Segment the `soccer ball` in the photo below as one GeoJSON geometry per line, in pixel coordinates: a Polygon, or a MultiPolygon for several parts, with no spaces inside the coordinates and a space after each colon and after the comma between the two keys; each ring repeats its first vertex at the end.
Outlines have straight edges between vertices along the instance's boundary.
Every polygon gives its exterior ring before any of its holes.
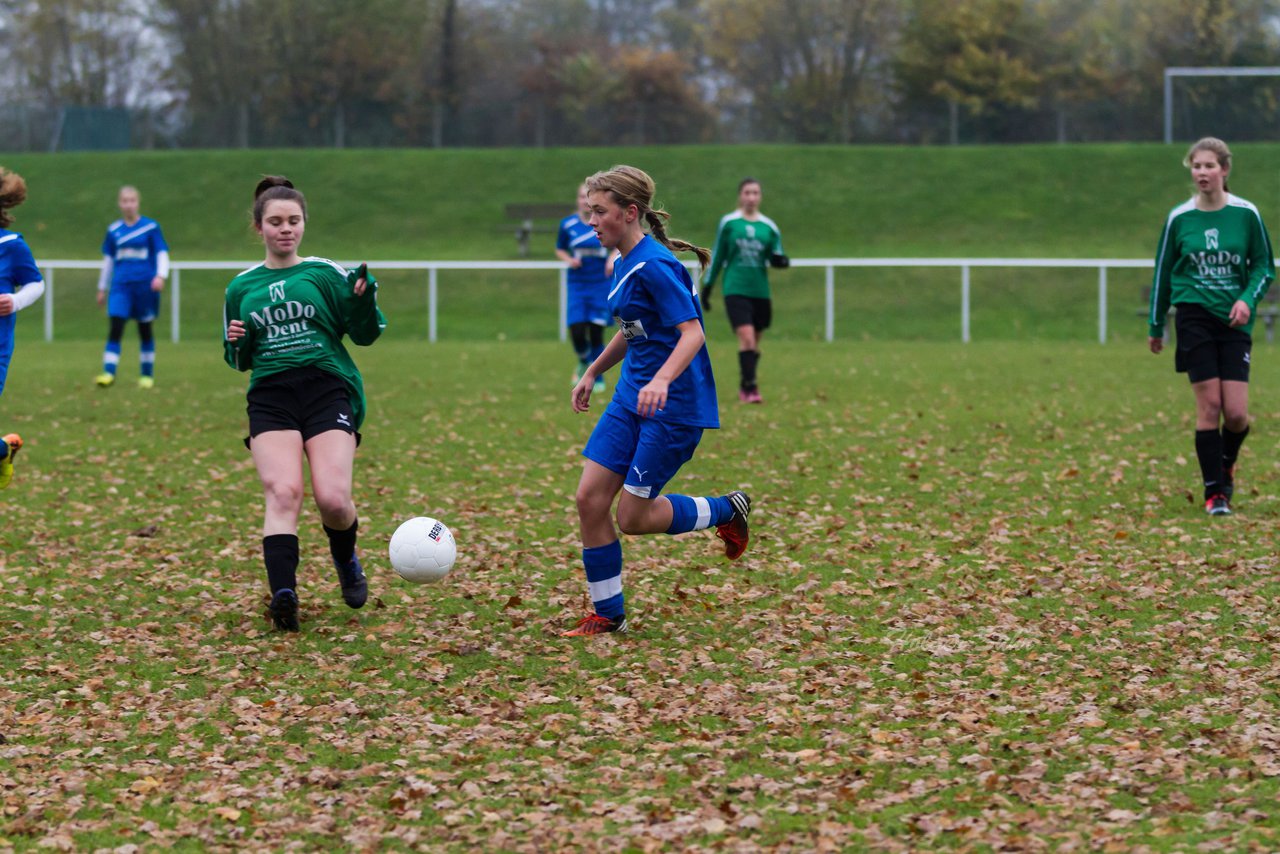
{"type": "Polygon", "coordinates": [[[456,546],[452,533],[444,523],[429,517],[415,517],[398,526],[390,541],[389,554],[391,564],[404,579],[413,583],[426,583],[438,580],[449,572],[456,559],[456,546]]]}

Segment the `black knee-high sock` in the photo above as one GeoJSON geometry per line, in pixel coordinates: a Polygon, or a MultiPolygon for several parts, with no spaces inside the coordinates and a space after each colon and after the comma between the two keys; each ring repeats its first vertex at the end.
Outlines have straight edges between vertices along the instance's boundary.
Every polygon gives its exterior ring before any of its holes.
{"type": "Polygon", "coordinates": [[[588,327],[592,324],[584,323],[576,323],[570,325],[569,329],[572,346],[580,361],[585,362],[589,356],[588,331],[588,327]]]}
{"type": "Polygon", "coordinates": [[[1202,471],[1205,500],[1222,491],[1223,481],[1223,442],[1221,434],[1216,428],[1209,430],[1196,430],[1195,435],[1195,446],[1198,459],[1202,471]]]}
{"type": "Polygon", "coordinates": [[[757,367],[760,356],[759,351],[750,350],[746,351],[739,351],[738,355],[739,359],[741,376],[740,387],[743,391],[754,391],[757,385],[757,367]]]}
{"type": "Polygon", "coordinates": [[[1222,431],[1223,461],[1224,470],[1229,469],[1236,464],[1242,444],[1249,433],[1249,429],[1247,425],[1244,431],[1237,433],[1224,427],[1222,431]]]}
{"type": "Polygon", "coordinates": [[[342,530],[330,528],[326,524],[323,528],[329,539],[330,550],[335,561],[344,566],[349,563],[354,554],[357,539],[358,523],[357,518],[348,529],[342,530]]]}
{"type": "Polygon", "coordinates": [[[270,588],[273,595],[279,590],[284,589],[296,590],[296,571],[299,561],[299,541],[297,535],[287,534],[266,535],[263,539],[263,554],[270,588]]]}

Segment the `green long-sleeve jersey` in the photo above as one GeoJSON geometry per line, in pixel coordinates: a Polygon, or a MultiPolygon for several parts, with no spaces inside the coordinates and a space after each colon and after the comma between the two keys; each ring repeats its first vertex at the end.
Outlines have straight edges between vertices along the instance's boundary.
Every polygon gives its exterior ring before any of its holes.
{"type": "Polygon", "coordinates": [[[762,214],[758,214],[756,219],[748,220],[740,209],[721,218],[711,262],[703,279],[704,288],[711,288],[722,269],[724,273],[723,293],[727,296],[735,295],[767,299],[771,296],[767,272],[770,255],[784,254],[780,231],[774,222],[762,214]]]}
{"type": "Polygon", "coordinates": [[[341,341],[346,334],[356,345],[369,345],[379,337],[387,322],[376,301],[377,283],[370,275],[364,295],[356,296],[353,291],[356,274],[327,259],[307,257],[291,268],[273,269],[260,264],[236,276],[226,289],[224,308],[224,357],[229,365],[241,371],[251,371],[250,388],[265,377],[298,367],[316,367],[343,378],[351,392],[352,413],[357,430],[363,422],[366,406],[361,374],[341,341]],[[246,336],[234,342],[225,339],[225,329],[231,320],[244,321],[246,336]]]}
{"type": "MultiPolygon", "coordinates": [[[[1194,198],[1174,208],[1168,216],[1159,241],[1150,298],[1149,336],[1163,337],[1167,313],[1171,304],[1192,303],[1201,305],[1226,324],[1235,301],[1244,301],[1253,311],[1275,277],[1275,263],[1268,233],[1256,207],[1244,199],[1228,194],[1226,206],[1213,212],[1196,209],[1194,198]]],[[[1242,328],[1246,332],[1252,331],[1253,315],[1242,328]]]]}

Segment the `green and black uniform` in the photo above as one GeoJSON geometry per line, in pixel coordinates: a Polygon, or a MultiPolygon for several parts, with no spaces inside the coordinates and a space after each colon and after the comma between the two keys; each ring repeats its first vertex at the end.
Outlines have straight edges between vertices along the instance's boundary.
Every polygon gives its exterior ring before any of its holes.
{"type": "MultiPolygon", "coordinates": [[[[748,219],[740,209],[721,218],[719,225],[711,262],[703,278],[703,305],[709,305],[709,295],[718,277],[723,270],[726,314],[732,327],[753,326],[758,334],[771,326],[772,310],[768,271],[771,257],[784,255],[780,231],[774,222],[762,214],[757,214],[755,219],[748,219]]],[[[755,402],[759,402],[756,374],[760,353],[758,349],[739,351],[741,395],[755,394],[755,402]]]]}
{"type": "MultiPolygon", "coordinates": [[[[1155,271],[1150,301],[1149,336],[1163,337],[1166,317],[1170,305],[1196,304],[1226,324],[1235,301],[1244,301],[1253,312],[1275,276],[1275,264],[1268,234],[1257,208],[1244,199],[1228,194],[1226,206],[1213,212],[1196,209],[1195,198],[1176,207],[1169,214],[1161,236],[1155,261],[1155,271]]],[[[1251,315],[1250,322],[1239,329],[1247,334],[1251,332],[1255,316],[1251,315]]]]}
{"type": "MultiPolygon", "coordinates": [[[[1253,328],[1257,306],[1275,276],[1275,264],[1269,236],[1257,208],[1246,200],[1227,193],[1225,206],[1214,211],[1198,210],[1195,197],[1170,211],[1157,247],[1148,321],[1149,337],[1162,338],[1170,305],[1176,306],[1176,331],[1175,370],[1187,373],[1192,384],[1215,380],[1248,382],[1253,328]],[[1229,317],[1236,301],[1244,302],[1251,310],[1249,322],[1233,329],[1229,317]]],[[[1202,474],[1207,510],[1225,513],[1234,490],[1234,467],[1249,427],[1238,433],[1224,425],[1195,431],[1195,447],[1202,474]]]]}
{"type": "Polygon", "coordinates": [[[363,296],[353,294],[356,273],[326,259],[309,257],[290,268],[274,269],[259,264],[234,278],[225,292],[224,327],[232,320],[242,320],[247,334],[236,342],[225,341],[225,358],[228,364],[241,371],[252,371],[249,387],[250,394],[263,379],[296,369],[313,368],[340,378],[349,391],[354,433],[364,421],[366,404],[361,374],[341,341],[345,334],[357,345],[373,344],[387,324],[376,300],[377,282],[370,276],[363,296]]]}

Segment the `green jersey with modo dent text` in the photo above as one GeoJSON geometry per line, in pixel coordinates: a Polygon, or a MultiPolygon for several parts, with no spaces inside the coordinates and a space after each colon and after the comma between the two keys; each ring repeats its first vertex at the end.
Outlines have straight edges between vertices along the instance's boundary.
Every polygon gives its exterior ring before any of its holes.
{"type": "Polygon", "coordinates": [[[767,299],[771,296],[767,272],[770,255],[783,254],[780,231],[772,220],[762,214],[753,220],[747,219],[741,210],[736,210],[721,219],[710,265],[703,279],[703,286],[710,289],[722,269],[724,273],[723,292],[725,296],[733,295],[767,299]]]}
{"type": "Polygon", "coordinates": [[[345,334],[357,345],[369,345],[378,338],[387,322],[376,301],[377,283],[370,275],[365,293],[358,297],[353,290],[357,274],[325,258],[307,257],[290,268],[272,269],[260,264],[237,275],[226,289],[224,309],[224,355],[228,364],[240,371],[251,371],[250,389],[261,379],[293,368],[315,367],[342,378],[351,392],[352,415],[358,430],[366,413],[362,377],[341,340],[345,334]],[[245,326],[246,336],[234,342],[225,339],[225,330],[230,320],[241,320],[245,326]]]}
{"type": "Polygon", "coordinates": [[[1256,207],[1242,198],[1228,194],[1226,205],[1217,211],[1197,210],[1194,198],[1174,208],[1168,216],[1159,242],[1150,297],[1149,336],[1155,338],[1163,336],[1170,304],[1194,303],[1202,306],[1226,324],[1234,302],[1244,301],[1253,312],[1248,323],[1240,328],[1247,333],[1252,330],[1257,305],[1275,276],[1275,263],[1268,233],[1256,207]]]}

